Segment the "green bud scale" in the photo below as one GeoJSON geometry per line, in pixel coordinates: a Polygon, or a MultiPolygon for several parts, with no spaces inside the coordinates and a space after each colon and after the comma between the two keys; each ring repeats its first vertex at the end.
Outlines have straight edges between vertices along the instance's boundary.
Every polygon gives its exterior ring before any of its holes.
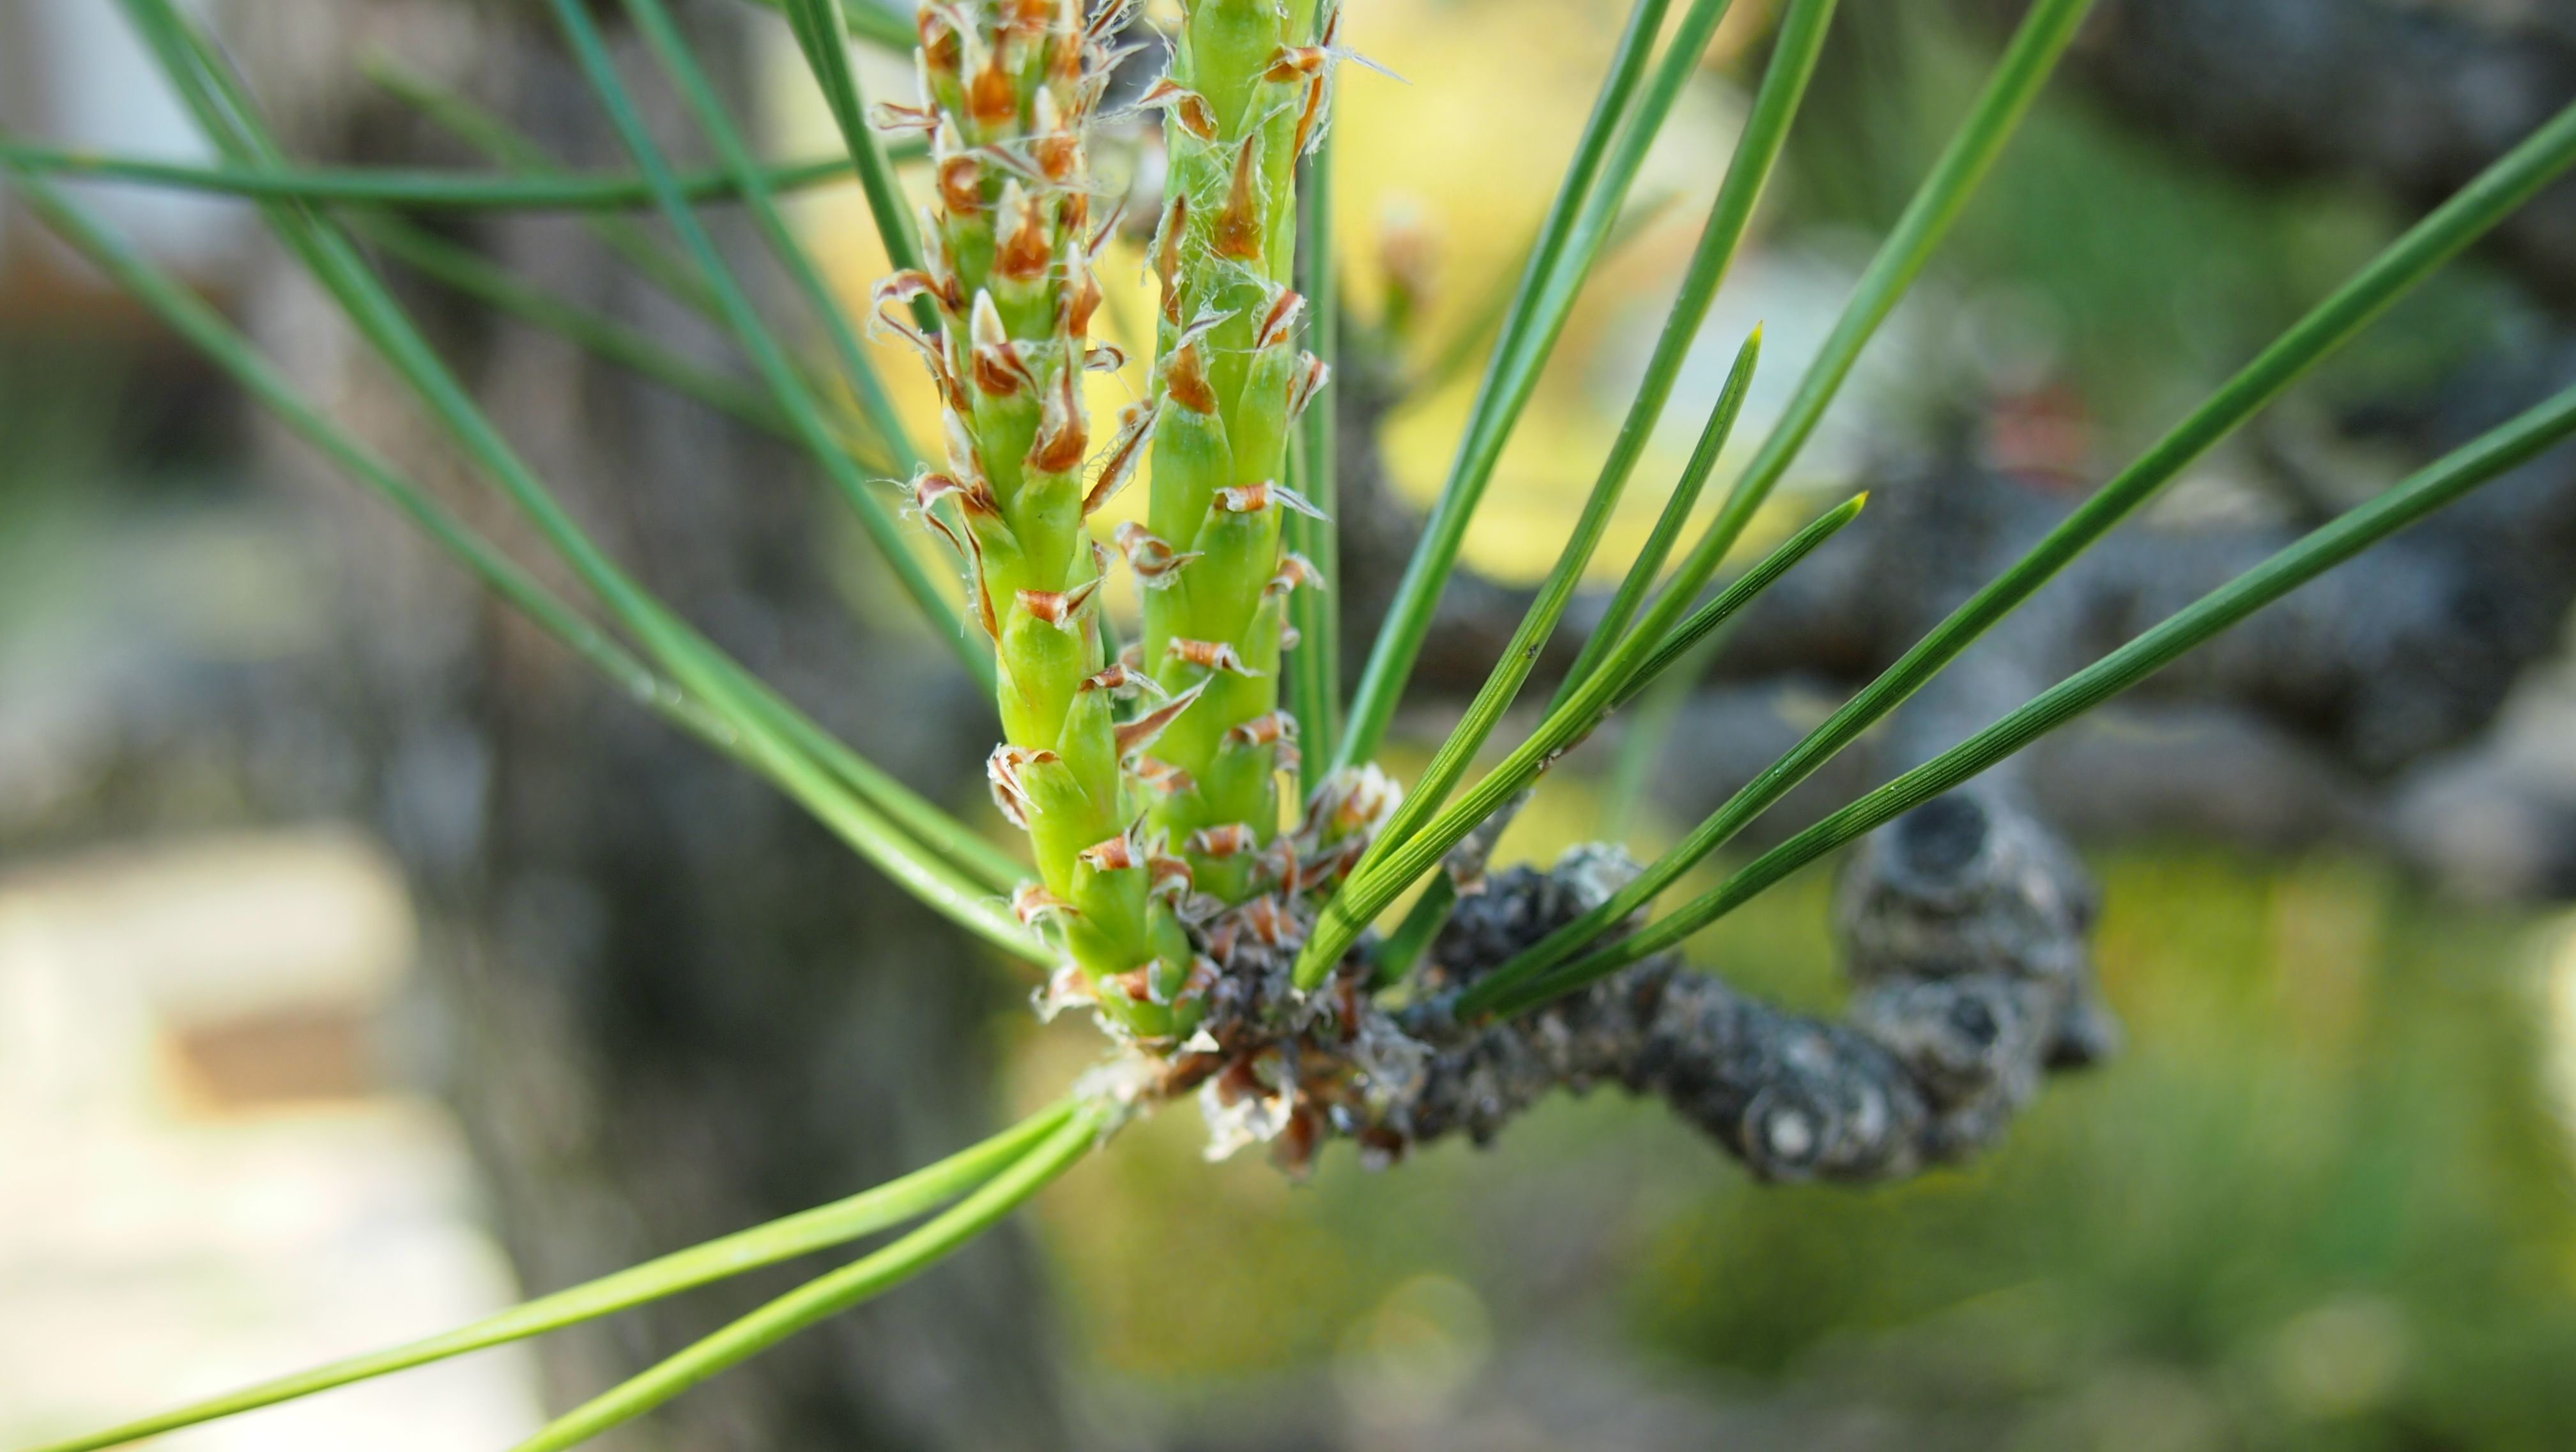
{"type": "Polygon", "coordinates": [[[1031,837],[1039,881],[1021,887],[1014,905],[1024,920],[1057,934],[1081,977],[1058,991],[1091,998],[1139,1037],[1168,1038],[1195,958],[1173,908],[1184,877],[1152,859],[1141,828],[1146,783],[1131,766],[1177,713],[1159,701],[1122,721],[1124,702],[1160,694],[1151,679],[1105,658],[1100,617],[1104,563],[1084,521],[1132,472],[1150,416],[1135,409],[1096,477],[1081,375],[1115,353],[1091,346],[1087,330],[1102,297],[1092,267],[1109,227],[1092,230],[1088,132],[1109,80],[1109,28],[1074,0],[926,5],[919,17],[921,106],[879,108],[879,126],[929,132],[937,198],[923,219],[924,268],[891,276],[877,288],[877,324],[918,346],[941,392],[948,470],[914,480],[916,509],[965,559],[973,616],[995,641],[1003,740],[987,764],[996,804],[1031,837]],[[934,305],[940,326],[935,336],[915,328],[911,306],[922,298],[934,305]]]}
{"type": "Polygon", "coordinates": [[[1168,167],[1149,258],[1162,292],[1151,388],[1094,446],[1081,375],[1123,360],[1087,336],[1102,295],[1094,271],[1114,224],[1094,219],[1090,143],[1135,0],[1088,9],[1078,0],[948,0],[920,11],[920,105],[879,107],[879,126],[928,134],[937,196],[923,217],[924,265],[878,286],[877,325],[917,346],[941,391],[948,469],[913,480],[915,508],[965,562],[973,617],[995,640],[1004,738],[987,765],[997,805],[1030,835],[1038,874],[1014,902],[1023,919],[1056,935],[1071,961],[1050,992],[1059,1001],[1094,1001],[1131,1038],[1169,1051],[1204,1027],[1230,1039],[1282,1005],[1286,968],[1314,915],[1395,801],[1392,786],[1372,770],[1328,780],[1294,831],[1281,832],[1280,778],[1297,767],[1295,729],[1278,698],[1289,592],[1318,582],[1312,565],[1281,548],[1283,512],[1311,508],[1282,483],[1291,425],[1328,379],[1326,366],[1299,346],[1305,305],[1294,290],[1297,161],[1320,135],[1334,58],[1331,0],[1195,0],[1184,6],[1169,71],[1125,110],[1162,113],[1168,167]],[[1117,661],[1103,651],[1101,583],[1113,556],[1094,542],[1086,520],[1151,459],[1148,516],[1113,536],[1144,602],[1143,638],[1117,661]],[[925,302],[939,328],[916,325],[925,302]]]}
{"type": "Polygon", "coordinates": [[[1143,660],[1166,689],[1199,691],[1156,752],[1188,780],[1152,807],[1152,825],[1181,848],[1202,894],[1233,905],[1278,882],[1280,855],[1261,856],[1279,829],[1278,775],[1295,767],[1293,721],[1278,710],[1287,593],[1312,577],[1311,565],[1281,556],[1282,511],[1308,507],[1282,484],[1291,422],[1323,383],[1323,365],[1298,347],[1305,303],[1290,287],[1296,242],[1296,159],[1315,138],[1329,71],[1315,0],[1193,0],[1174,36],[1171,70],[1138,103],[1164,112],[1167,190],[1151,253],[1162,290],[1155,375],[1149,549],[1186,564],[1145,580],[1143,660]]]}

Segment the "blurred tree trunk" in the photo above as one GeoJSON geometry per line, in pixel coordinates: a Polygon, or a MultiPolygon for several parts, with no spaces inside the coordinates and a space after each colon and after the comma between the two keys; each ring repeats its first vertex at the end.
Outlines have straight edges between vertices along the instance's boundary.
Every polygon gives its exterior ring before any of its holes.
{"type": "MultiPolygon", "coordinates": [[[[445,1034],[424,1055],[466,1121],[523,1285],[539,1293],[846,1193],[957,1148],[998,1124],[996,1041],[1020,992],[1008,972],[895,889],[768,786],[663,726],[475,590],[388,514],[287,448],[345,580],[346,676],[333,687],[363,746],[374,814],[407,863],[431,931],[430,968],[445,1034]]],[[[609,548],[674,607],[910,782],[970,790],[986,713],[940,647],[916,631],[859,627],[846,596],[874,591],[870,565],[835,547],[835,508],[789,451],[447,295],[411,288],[419,317],[511,438],[609,548]]],[[[1041,1277],[1017,1231],[997,1235],[928,1278],[685,1396],[618,1445],[703,1449],[1072,1445],[1041,1277]]],[[[581,166],[627,165],[537,9],[375,0],[359,7],[240,6],[230,32],[296,151],[312,158],[469,164],[356,78],[355,61],[372,47],[461,86],[581,166]]],[[[251,293],[253,325],[319,395],[504,540],[525,541],[287,262],[275,257],[251,293]]],[[[819,1258],[544,1341],[549,1398],[558,1407],[583,1398],[830,1264],[819,1258]]],[[[701,323],[646,291],[569,218],[478,221],[469,236],[506,264],[718,362],[724,353],[701,323]]],[[[682,6],[719,77],[745,76],[757,10],[682,6]]],[[[687,137],[639,46],[621,54],[667,140],[687,137]]]]}

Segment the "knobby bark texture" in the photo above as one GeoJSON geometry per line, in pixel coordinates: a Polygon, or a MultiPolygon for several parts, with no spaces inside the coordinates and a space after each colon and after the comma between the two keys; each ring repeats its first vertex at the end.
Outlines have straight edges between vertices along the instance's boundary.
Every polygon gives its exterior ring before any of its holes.
{"type": "MultiPolygon", "coordinates": [[[[998,1124],[996,1038],[1026,987],[874,872],[764,782],[658,723],[491,601],[378,507],[289,447],[277,452],[326,529],[345,592],[345,672],[329,689],[359,744],[365,806],[401,853],[423,906],[442,1037],[420,1056],[463,1116],[522,1284],[539,1293],[854,1191],[958,1148],[998,1124]]],[[[964,801],[992,723],[947,654],[882,601],[853,612],[874,574],[812,471],[791,452],[449,295],[406,284],[406,299],[497,422],[605,545],[682,615],[905,780],[964,801]]],[[[1010,1226],[913,1284],[682,1397],[613,1445],[675,1448],[1079,1446],[1042,1281],[1022,1227],[1010,1226]]],[[[298,153],[333,161],[480,165],[366,89],[353,63],[378,46],[509,116],[576,166],[626,169],[587,89],[535,8],[382,0],[356,7],[241,7],[229,31],[298,153]]],[[[484,527],[519,545],[524,536],[282,258],[253,287],[250,316],[304,382],[484,527]]],[[[567,1406],[827,1267],[822,1257],[541,1341],[550,1399],[567,1406]]],[[[646,289],[568,218],[475,220],[460,235],[543,284],[644,327],[712,365],[729,356],[704,323],[646,289]]],[[[714,4],[677,6],[718,77],[745,77],[757,10],[714,4]]],[[[704,157],[641,47],[619,34],[620,61],[683,159],[704,157]]],[[[733,257],[755,258],[758,242],[729,218],[717,224],[733,257]]]]}
{"type": "MultiPolygon", "coordinates": [[[[1416,1025],[1436,1046],[1400,1116],[1406,1138],[1422,1143],[1457,1132],[1485,1144],[1513,1117],[1558,1088],[1581,1092],[1606,1084],[1657,1097],[1767,1180],[1879,1181],[1957,1160],[1993,1142],[2051,1071],[2092,1064],[2112,1047],[2117,1033],[2094,993],[2085,938],[2096,907],[2065,849],[2022,814],[1993,810],[1978,793],[1960,792],[1927,805],[1869,842],[1839,912],[1855,991],[1844,1021],[1827,1022],[1768,1008],[1664,953],[1524,1016],[1465,1032],[1427,1014],[1416,1025]]],[[[1493,875],[1458,910],[1435,942],[1423,986],[1435,996],[1466,986],[1609,896],[1637,870],[1618,849],[1587,844],[1544,871],[1522,864],[1493,875]]]]}

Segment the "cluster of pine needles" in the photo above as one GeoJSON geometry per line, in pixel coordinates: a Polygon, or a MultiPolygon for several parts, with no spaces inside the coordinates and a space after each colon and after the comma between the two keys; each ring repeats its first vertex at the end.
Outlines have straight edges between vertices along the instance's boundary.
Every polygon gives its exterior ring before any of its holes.
{"type": "Polygon", "coordinates": [[[618,0],[715,162],[685,171],[663,149],[584,0],[547,3],[633,170],[575,173],[466,98],[387,65],[374,78],[496,164],[474,174],[311,167],[284,155],[240,71],[178,0],[118,0],[218,160],[184,166],[0,140],[0,176],[35,215],[225,370],[243,390],[637,703],[774,783],[866,859],[979,940],[1048,974],[1050,1002],[1091,1006],[1113,1041],[1111,1064],[1055,1105],[921,1172],[544,1298],[468,1326],[40,1449],[101,1448],[569,1325],[885,1230],[911,1229],[565,1413],[522,1449],[568,1448],[939,1262],[1088,1155],[1138,1109],[1195,1086],[1224,1130],[1300,1164],[1336,1135],[1397,1155],[1413,1025],[1508,1022],[1670,948],[1797,870],[1958,785],[2305,582],[2576,431],[2576,391],[2552,398],[2334,519],[1957,745],[1803,829],[1677,905],[1661,896],[2238,427],[2576,160],[2576,109],[2559,115],[2397,239],[1772,764],[1594,907],[1433,1004],[1419,968],[1492,835],[1547,770],[1858,514],[1861,498],[1824,510],[1759,559],[1738,548],[1867,346],[1992,167],[2086,16],[2088,0],[2036,0],[1711,519],[1691,532],[1759,361],[1749,336],[1687,464],[1534,730],[1476,771],[1585,578],[1747,231],[1827,39],[1836,0],[1782,5],[1738,140],[1624,419],[1562,548],[1482,685],[1422,771],[1400,784],[1376,764],[1476,508],[1593,267],[1624,227],[1639,171],[1729,9],[1727,0],[1637,0],[1501,320],[1436,503],[1346,700],[1337,580],[1332,109],[1350,62],[1339,0],[931,0],[911,24],[868,0],[762,0],[789,25],[846,153],[785,167],[758,159],[664,0],[618,0]],[[396,263],[802,448],[904,592],[994,698],[1001,737],[988,766],[996,806],[1029,840],[1024,860],[836,739],[663,604],[563,506],[396,300],[383,265],[396,263]],[[578,586],[566,599],[326,413],[222,316],[58,184],[75,175],[242,196],[351,329],[578,586]],[[630,265],[738,344],[748,382],[525,280],[410,220],[429,209],[575,209],[630,265]],[[1082,380],[1125,357],[1091,335],[1103,256],[1132,216],[1160,288],[1149,390],[1112,421],[1090,417],[1082,380]],[[779,208],[791,191],[856,178],[894,272],[854,319],[779,208]],[[914,441],[877,374],[870,330],[914,345],[941,395],[942,438],[914,441]],[[739,207],[786,278],[793,332],[768,317],[704,223],[712,206],[739,207]],[[1158,195],[1113,195],[1091,155],[1108,145],[1160,153],[1158,195]],[[915,94],[863,96],[851,44],[913,53],[915,94]],[[1144,518],[1102,538],[1090,517],[1131,479],[1147,480],[1144,518]],[[1144,605],[1122,645],[1102,585],[1123,566],[1144,605]],[[965,588],[913,548],[918,527],[942,538],[965,588]]]}

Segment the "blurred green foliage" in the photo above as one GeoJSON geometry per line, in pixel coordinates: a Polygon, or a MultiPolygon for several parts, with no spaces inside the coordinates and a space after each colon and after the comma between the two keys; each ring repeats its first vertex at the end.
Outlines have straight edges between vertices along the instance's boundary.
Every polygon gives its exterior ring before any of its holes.
{"type": "Polygon", "coordinates": [[[2356,861],[2315,860],[2272,868],[2214,853],[2126,853],[2111,863],[2098,962],[2132,1042],[2108,1072],[2048,1095],[1991,1162],[1879,1194],[1723,1185],[1662,1226],[1636,1272],[1631,1304],[1643,1335],[1691,1360],[1764,1372],[1867,1363],[1875,1396],[2003,1406],[2076,1399],[2109,1381],[2166,1382],[2164,1413],[2225,1424],[2235,1445],[2565,1446],[2576,1440],[2576,1405],[2562,1374],[2576,1352],[2576,1204],[2568,1198],[2566,1135],[2543,1096],[2539,1001],[2523,930],[2494,916],[2433,904],[2356,861]]]}
{"type": "MultiPolygon", "coordinates": [[[[2037,346],[2078,389],[2101,426],[2105,464],[2134,451],[2350,273],[2410,219],[2364,188],[2319,181],[2259,183],[2208,166],[2183,149],[2127,126],[2064,84],[2035,110],[1936,262],[1935,276],[1974,295],[1964,321],[1986,336],[1952,340],[1963,355],[2037,346]]],[[[1970,35],[1940,6],[1848,7],[1817,79],[1817,100],[1790,139],[1793,191],[1781,218],[1785,242],[1846,229],[1875,237],[1892,222],[1991,63],[1992,40],[1970,35]]],[[[2471,261],[2437,274],[2317,374],[2301,395],[2331,405],[2424,389],[2497,342],[2520,316],[2509,287],[2471,261]]],[[[1934,388],[1928,405],[1979,404],[1934,388]]],[[[1965,384],[1976,372],[1963,367],[1946,375],[1965,384]]]]}

